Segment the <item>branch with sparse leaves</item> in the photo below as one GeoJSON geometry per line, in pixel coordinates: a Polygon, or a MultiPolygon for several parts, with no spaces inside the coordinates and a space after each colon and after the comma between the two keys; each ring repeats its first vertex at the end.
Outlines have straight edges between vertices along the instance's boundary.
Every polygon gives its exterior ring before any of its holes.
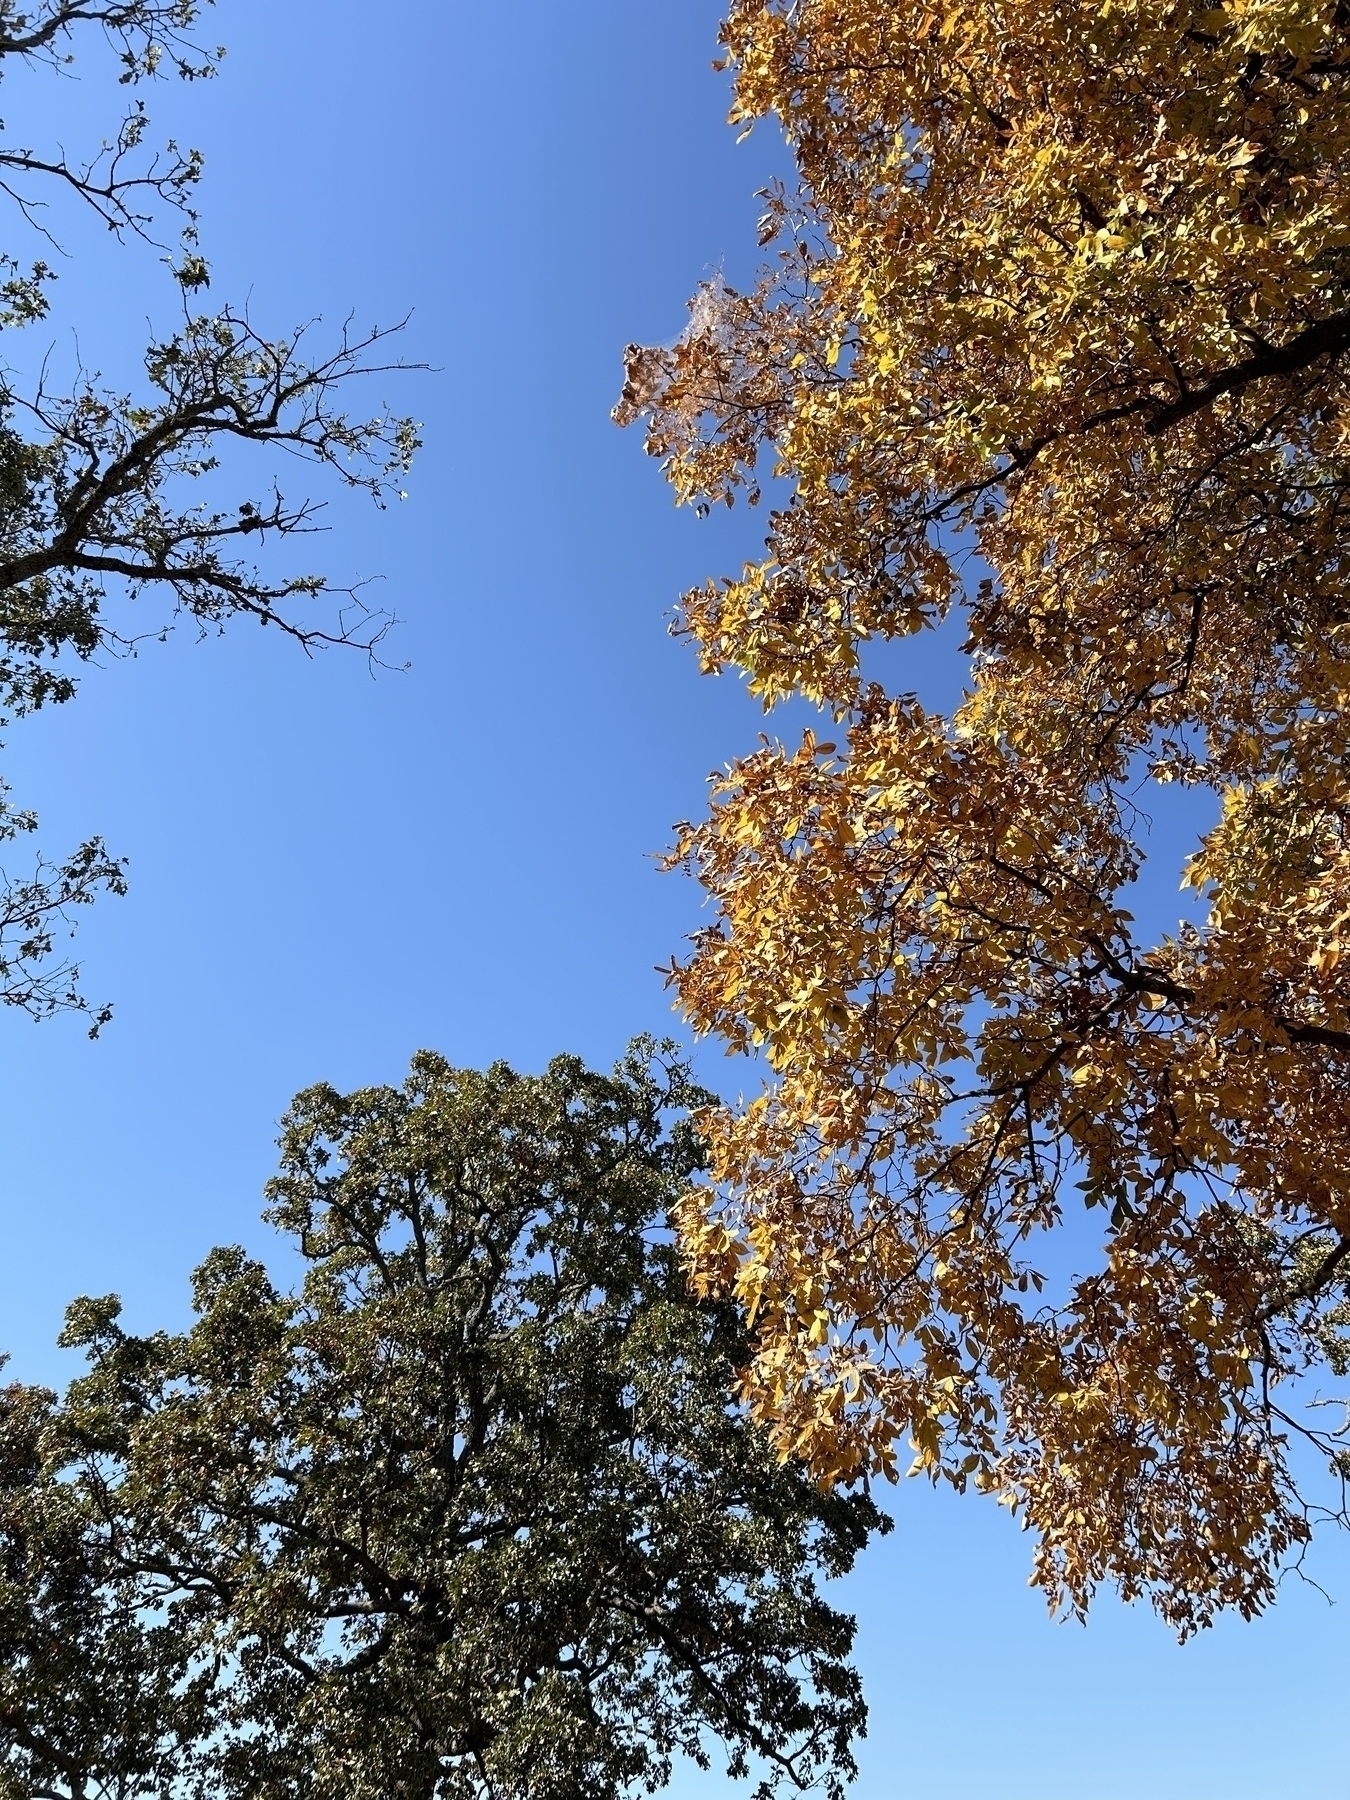
{"type": "Polygon", "coordinates": [[[18,6],[11,0],[0,0],[0,57],[45,58],[57,63],[69,60],[68,45],[76,33],[91,27],[101,32],[118,54],[124,83],[160,73],[166,65],[186,79],[209,74],[222,52],[207,53],[190,38],[191,30],[209,0],[38,0],[36,5],[18,6]]]}
{"type": "MultiPolygon", "coordinates": [[[[138,97],[110,141],[82,163],[57,152],[0,145],[0,194],[11,198],[23,223],[56,246],[47,197],[90,208],[115,236],[152,242],[160,214],[178,214],[182,244],[171,259],[182,324],[146,351],[144,393],[115,392],[84,368],[59,384],[45,363],[34,385],[0,373],[0,720],[72,697],[77,666],[98,652],[122,653],[186,615],[203,631],[245,614],[293,638],[308,652],[327,644],[356,645],[372,657],[392,621],[361,598],[361,586],[334,587],[311,568],[283,572],[261,566],[278,544],[319,530],[322,502],[284,490],[277,469],[243,472],[238,456],[272,449],[384,504],[417,447],[416,426],[384,409],[355,418],[343,406],[352,380],[406,367],[386,357],[387,340],[401,327],[355,331],[350,318],[327,349],[311,351],[312,326],[266,337],[241,309],[194,313],[190,297],[210,283],[190,201],[202,167],[195,150],[147,148],[147,109],[138,97]],[[322,617],[301,610],[327,594],[335,602],[322,617]],[[143,608],[158,593],[167,602],[147,618],[143,608]]],[[[223,51],[202,48],[193,33],[208,0],[50,0],[25,8],[0,0],[0,76],[7,58],[60,71],[79,47],[111,50],[123,86],[170,73],[191,81],[213,74],[223,51]]],[[[15,916],[4,925],[3,1000],[38,1017],[67,1008],[89,1011],[70,965],[56,965],[52,926],[100,888],[120,892],[123,868],[95,839],[65,864],[40,864],[33,878],[9,885],[15,916]]],[[[0,252],[0,328],[28,326],[48,316],[52,267],[0,252]]]]}
{"type": "MultiPolygon", "coordinates": [[[[163,152],[142,155],[149,123],[145,102],[135,98],[113,135],[88,158],[74,162],[60,149],[44,154],[30,147],[0,147],[0,191],[11,199],[28,225],[55,245],[43,192],[49,188],[88,207],[117,235],[128,233],[150,240],[157,213],[164,207],[183,216],[185,242],[195,243],[197,222],[190,198],[203,168],[200,153],[170,141],[163,152]]],[[[190,80],[212,76],[224,51],[199,46],[190,34],[202,9],[201,0],[146,0],[130,4],[78,4],[55,0],[23,11],[7,0],[0,4],[0,78],[7,59],[61,69],[74,60],[74,43],[95,33],[113,53],[123,86],[168,73],[190,80]]]]}
{"type": "Polygon", "coordinates": [[[51,696],[54,660],[70,649],[81,657],[163,629],[175,611],[210,626],[244,612],[291,635],[308,648],[337,641],[374,649],[389,621],[359,604],[332,624],[313,624],[292,613],[287,603],[329,591],[323,576],[308,571],[274,578],[260,573],[250,551],[315,529],[320,506],[308,498],[289,502],[276,484],[225,507],[190,503],[185,490],[207,476],[224,479],[220,457],[236,445],[267,446],[322,467],[382,505],[418,445],[413,423],[383,411],[355,420],[340,410],[339,399],[351,379],[407,366],[374,359],[390,331],[342,332],[336,347],[313,359],[304,356],[306,330],[265,339],[244,315],[228,309],[214,316],[190,317],[176,336],[151,348],[146,363],[152,393],[144,405],[106,392],[87,379],[62,396],[41,385],[33,398],[12,400],[12,416],[26,416],[37,428],[29,437],[9,440],[12,500],[0,523],[0,690],[10,711],[21,712],[51,696]],[[133,602],[154,590],[171,596],[170,615],[132,624],[113,623],[105,613],[110,580],[133,602]]]}
{"type": "MultiPolygon", "coordinates": [[[[80,993],[78,964],[54,960],[58,935],[73,933],[73,909],[90,904],[98,893],[125,893],[124,864],[108,854],[101,838],[84,842],[65,861],[54,864],[39,856],[31,875],[20,879],[0,871],[0,1003],[40,1020],[58,1011],[75,1011],[88,1016],[90,1037],[96,1036],[112,1014],[106,1005],[94,1006],[80,993]]],[[[10,843],[36,831],[36,815],[10,807],[6,790],[0,784],[0,844],[10,843]]]]}
{"type": "MultiPolygon", "coordinates": [[[[366,604],[355,589],[331,589],[319,573],[264,576],[249,552],[316,529],[320,505],[307,498],[289,501],[276,483],[227,507],[191,503],[191,484],[223,473],[220,456],[233,445],[271,447],[317,465],[383,504],[395,476],[405,470],[418,441],[412,423],[383,411],[355,420],[338,403],[350,379],[402,366],[376,360],[389,331],[341,332],[336,347],[312,359],[304,356],[305,329],[275,340],[262,337],[243,314],[188,317],[178,335],[152,347],[146,359],[151,395],[140,406],[83,378],[66,394],[53,394],[43,382],[30,398],[9,397],[8,418],[29,421],[28,435],[0,423],[0,705],[11,718],[72,696],[75,684],[69,661],[125,650],[145,636],[162,636],[177,614],[191,617],[202,630],[244,613],[291,636],[308,651],[329,644],[355,645],[373,657],[392,620],[366,604]],[[314,622],[291,606],[327,593],[341,601],[335,616],[314,622]],[[143,620],[135,616],[136,604],[157,591],[169,596],[169,609],[143,620]],[[120,602],[115,617],[108,608],[112,591],[120,602]]],[[[5,1000],[39,1018],[65,1008],[87,1011],[71,965],[48,966],[54,947],[49,928],[19,927],[4,964],[5,1000]]],[[[12,886],[20,917],[52,921],[101,890],[122,891],[122,869],[95,840],[69,863],[12,886]]],[[[94,1030],[109,1016],[103,1007],[92,1014],[94,1030]]]]}

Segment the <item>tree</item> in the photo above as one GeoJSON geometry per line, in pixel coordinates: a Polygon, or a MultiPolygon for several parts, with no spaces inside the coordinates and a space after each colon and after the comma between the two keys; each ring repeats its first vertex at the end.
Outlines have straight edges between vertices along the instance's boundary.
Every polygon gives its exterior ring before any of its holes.
{"type": "Polygon", "coordinates": [[[162,1584],[152,1573],[127,1567],[117,1532],[97,1522],[78,1483],[68,1479],[82,1461],[83,1445],[50,1392],[14,1384],[0,1391],[0,1794],[7,1800],[38,1800],[42,1796],[120,1800],[168,1793],[187,1750],[208,1727],[209,1676],[195,1668],[175,1621],[160,1605],[162,1584]]]}
{"type": "Polygon", "coordinates": [[[1,1546],[29,1534],[0,1593],[0,1633],[35,1649],[0,1660],[0,1793],[283,1797],[592,1800],[663,1786],[677,1749],[708,1763],[707,1739],[721,1739],[735,1775],[760,1762],[759,1794],[816,1785],[840,1797],[866,1713],[848,1655],[854,1625],[820,1598],[815,1575],[844,1572],[881,1517],[865,1497],[833,1494],[775,1456],[766,1434],[727,1402],[745,1328],[735,1307],[692,1297],[662,1217],[703,1157],[683,1110],[709,1098],[640,1042],[610,1079],[561,1057],[540,1078],[457,1070],[422,1052],[402,1089],[308,1090],[288,1114],[270,1213],[307,1265],[301,1293],[284,1294],[238,1249],[215,1250],[195,1275],[196,1322],[182,1334],[126,1335],[114,1299],[77,1302],[65,1334],[92,1362],[63,1400],[15,1389],[0,1417],[9,1489],[29,1494],[1,1546]]]}
{"type": "Polygon", "coordinates": [[[919,1471],[998,1495],[1037,1533],[1036,1580],[1079,1612],[1103,1579],[1153,1600],[1185,1632],[1225,1605],[1256,1611],[1310,1532],[1309,1446],[1346,1476],[1344,1412],[1309,1410],[1345,1343],[1350,1242],[1350,870],[1346,775],[1350,757],[1350,361],[1350,20],[1337,0],[1114,0],[1007,8],[982,0],[736,0],[724,30],[739,122],[777,118],[801,181],[769,190],[762,237],[777,259],[751,293],[705,283],[676,345],[630,351],[620,421],[641,417],[680,499],[707,505],[774,482],[765,559],[685,597],[681,624],[708,670],[739,669],[766,704],[799,694],[835,714],[843,743],[766,744],[717,781],[709,818],[681,828],[676,855],[707,886],[718,914],[672,977],[689,1019],[739,1049],[761,1046],[777,1078],[762,1099],[708,1119],[714,1180],[686,1205],[684,1238],[701,1291],[739,1294],[758,1325],[746,1390],[780,1442],[832,1478],[895,1465],[895,1440],[909,1438],[919,1471]],[[1179,782],[1206,828],[1182,874],[1205,914],[1150,942],[1126,908],[1151,846],[1141,788],[1179,782]],[[966,658],[964,698],[946,713],[868,679],[868,644],[942,628],[966,658]]]}
{"type": "MultiPolygon", "coordinates": [[[[388,624],[348,591],[334,621],[308,621],[296,606],[333,590],[315,573],[265,574],[251,559],[268,545],[315,529],[317,503],[287,498],[261,466],[242,491],[220,493],[222,455],[240,445],[276,447],[381,500],[417,445],[413,423],[381,411],[365,420],[347,416],[339,404],[352,377],[381,372],[387,330],[342,331],[332,345],[311,355],[305,329],[264,336],[243,309],[196,312],[194,295],[209,282],[190,201],[202,167],[197,151],[147,151],[148,114],[139,99],[126,111],[116,135],[86,164],[63,154],[0,146],[0,185],[29,233],[54,244],[46,194],[89,210],[116,236],[152,244],[160,216],[181,216],[181,244],[171,257],[179,324],[145,352],[143,390],[134,396],[105,388],[96,374],[78,370],[63,392],[42,370],[25,389],[11,372],[0,379],[0,724],[72,696],[78,663],[161,634],[176,614],[208,630],[244,615],[275,626],[307,649],[338,641],[373,649],[388,624]],[[146,615],[143,604],[157,595],[169,606],[146,615]]],[[[0,65],[63,66],[84,38],[106,39],[123,85],[134,86],[170,72],[192,81],[211,75],[222,52],[202,50],[191,35],[203,7],[198,0],[37,0],[27,12],[0,0],[0,65]]],[[[40,860],[31,878],[0,878],[0,1001],[39,1017],[67,1007],[89,1013],[95,1032],[108,1015],[80,996],[76,969],[53,958],[56,931],[100,890],[121,891],[124,865],[95,838],[61,863],[40,860]]],[[[30,327],[48,316],[53,268],[0,255],[0,328],[30,327]]],[[[13,809],[0,786],[0,842],[34,831],[33,814],[13,809]]]]}

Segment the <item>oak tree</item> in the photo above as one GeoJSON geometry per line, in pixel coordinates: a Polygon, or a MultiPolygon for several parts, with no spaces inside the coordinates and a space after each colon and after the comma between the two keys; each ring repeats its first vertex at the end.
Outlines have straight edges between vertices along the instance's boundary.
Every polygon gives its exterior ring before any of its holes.
{"type": "MultiPolygon", "coordinates": [[[[95,372],[77,369],[62,383],[42,362],[26,382],[10,367],[0,378],[0,724],[72,696],[80,662],[127,651],[180,617],[208,630],[245,616],[275,627],[309,649],[337,640],[374,648],[386,623],[354,594],[332,590],[311,568],[260,568],[272,545],[315,529],[317,502],[283,490],[276,469],[306,462],[382,501],[416,446],[413,425],[382,410],[357,418],[342,410],[349,381],[383,366],[387,329],[343,330],[320,348],[309,329],[264,333],[241,307],[201,311],[197,295],[209,284],[192,202],[202,160],[194,150],[152,149],[142,87],[157,78],[201,79],[213,74],[222,52],[201,45],[193,33],[209,0],[0,0],[0,74],[23,70],[26,90],[90,55],[132,96],[113,134],[84,161],[54,146],[0,143],[0,199],[9,203],[15,243],[35,254],[0,254],[0,329],[37,331],[50,315],[63,217],[82,209],[122,241],[165,256],[175,325],[147,347],[135,392],[107,386],[95,372]],[[179,241],[171,247],[157,234],[176,224],[179,241]],[[326,610],[306,610],[326,592],[334,596],[326,610]],[[287,454],[253,461],[266,446],[287,454]]],[[[80,996],[75,969],[56,955],[56,939],[75,907],[123,884],[123,863],[94,838],[63,860],[40,859],[31,875],[0,875],[0,1001],[39,1017],[66,1007],[86,1011],[96,1031],[107,1015],[80,996]]],[[[0,844],[25,838],[37,824],[0,789],[0,844]]]]}
{"type": "Polygon", "coordinates": [[[596,1800],[664,1786],[677,1751],[706,1762],[719,1741],[734,1775],[757,1771],[757,1794],[811,1786],[840,1797],[866,1713],[849,1654],[854,1625],[821,1597],[816,1577],[845,1571],[881,1517],[867,1498],[830,1492],[776,1456],[766,1434],[727,1400],[745,1329],[735,1305],[692,1297],[663,1217],[703,1158],[686,1110],[707,1101],[681,1067],[640,1042],[611,1078],[559,1057],[541,1077],[458,1070],[423,1052],[401,1088],[309,1089],[288,1114],[269,1214],[299,1252],[304,1285],[288,1294],[239,1249],[216,1250],[195,1274],[195,1323],[183,1333],[126,1334],[114,1300],[83,1300],[70,1309],[66,1337],[92,1360],[62,1401],[16,1388],[0,1413],[0,1795],[210,1795],[212,1800],[596,1800]]]}
{"type": "Polygon", "coordinates": [[[1345,1416],[1326,1380],[1344,1366],[1350,1243],[1350,596],[1350,17],[1336,0],[735,0],[723,31],[739,124],[777,120],[799,180],[769,190],[761,240],[775,257],[752,291],[705,283],[676,344],[630,351],[620,420],[641,418],[681,500],[771,499],[765,557],[686,596],[680,622],[708,670],[738,669],[766,704],[797,694],[834,714],[839,742],[768,743],[717,778],[709,817],[682,829],[676,854],[707,887],[717,913],[673,978],[688,1018],[737,1049],[761,1048],[776,1076],[762,1098],[708,1116],[714,1178],[685,1205],[685,1244],[702,1292],[737,1294],[757,1323],[744,1389],[781,1446],[831,1478],[893,1468],[906,1439],[917,1470],[999,1496],[1037,1534],[1036,1580],[1076,1611],[1104,1579],[1152,1599],[1185,1632],[1225,1606],[1259,1610],[1322,1503],[1344,1515],[1345,1416]],[[1198,909],[1168,934],[1145,934],[1131,917],[1131,883],[1167,879],[1148,831],[1149,790],[1172,783],[1204,825],[1180,874],[1198,909]],[[946,711],[869,677],[869,645],[942,630],[965,661],[962,699],[946,711]]]}

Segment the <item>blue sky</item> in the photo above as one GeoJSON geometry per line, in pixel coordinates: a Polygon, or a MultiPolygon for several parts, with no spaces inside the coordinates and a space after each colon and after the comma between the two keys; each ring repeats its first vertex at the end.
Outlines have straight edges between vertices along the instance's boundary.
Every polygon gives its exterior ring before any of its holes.
{"type": "MultiPolygon", "coordinates": [[[[733,282],[751,272],[757,189],[779,161],[768,133],[737,146],[712,60],[718,8],[701,0],[522,0],[510,9],[416,0],[378,9],[344,0],[222,0],[210,27],[230,48],[219,82],[154,97],[156,123],[208,153],[202,204],[214,299],[246,295],[260,324],[412,317],[405,353],[437,367],[371,390],[426,423],[407,503],[383,515],[339,501],[317,558],[338,578],[383,575],[381,598],[403,621],[389,654],[412,668],[374,677],[355,655],[314,660],[254,629],[197,644],[187,631],[133,660],[89,671],[76,703],[11,731],[5,770],[54,850],[96,829],[131,860],[131,895],[99,906],[78,939],[90,992],[116,1001],[116,1020],[96,1045],[74,1024],[4,1019],[2,1328],[19,1378],[59,1380],[72,1371],[51,1344],[72,1294],[117,1289],[140,1328],[184,1318],[187,1271],[214,1242],[243,1241],[278,1260],[257,1215],[278,1114],[305,1083],[394,1080],[421,1044],[470,1065],[501,1057],[533,1069],[564,1048],[607,1065],[635,1031],[676,1029],[656,970],[699,919],[697,890],[654,867],[674,820],[700,811],[706,772],[751,746],[764,721],[733,682],[703,680],[664,622],[681,588],[757,553],[755,515],[680,516],[636,438],[610,426],[625,341],[672,339],[696,281],[720,267],[733,282]]],[[[1339,1715],[1350,1636],[1350,1553],[1328,1538],[1307,1565],[1340,1605],[1292,1578],[1270,1618],[1227,1623],[1182,1651],[1148,1613],[1105,1602],[1086,1629],[1052,1625],[1025,1581],[1030,1546],[999,1511],[909,1485],[893,1496],[897,1528],[840,1594],[861,1618],[859,1654],[875,1716],[857,1794],[875,1800],[937,1784],[957,1800],[997,1787],[1006,1800],[1350,1795],[1339,1715]]],[[[74,355],[130,379],[147,318],[166,323],[168,296],[151,254],[117,250],[68,222],[58,318],[42,330],[56,360],[74,355]]],[[[6,92],[6,123],[22,142],[55,117],[70,137],[110,127],[108,84],[6,92]]],[[[722,1777],[684,1771],[673,1791],[684,1800],[732,1791],[722,1777]]],[[[705,1051],[704,1076],[728,1091],[754,1078],[705,1051]]],[[[905,682],[950,679],[922,653],[905,682]]],[[[1165,914],[1174,872],[1145,898],[1165,914]]]]}

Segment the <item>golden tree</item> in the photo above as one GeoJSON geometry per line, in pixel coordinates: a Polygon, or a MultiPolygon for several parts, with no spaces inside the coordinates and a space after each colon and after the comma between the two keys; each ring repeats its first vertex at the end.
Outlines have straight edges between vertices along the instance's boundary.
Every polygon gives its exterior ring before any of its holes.
{"type": "Polygon", "coordinates": [[[1102,1579],[1151,1598],[1183,1633],[1225,1606],[1257,1611],[1311,1530],[1310,1451],[1350,1473],[1317,1371],[1344,1372],[1350,1239],[1350,910],[1350,11],[1341,0],[791,0],[737,0],[724,29],[740,122],[775,115],[796,158],[800,189],[771,191],[762,235],[776,259],[753,293],[707,283],[673,348],[630,350],[620,420],[641,416],[680,498],[708,505],[777,478],[764,561],[686,596],[681,620],[708,670],[740,669],[766,704],[801,694],[833,712],[846,743],[769,744],[730,769],[676,851],[710,891],[718,915],[672,978],[690,1020],[738,1048],[761,1046],[777,1077],[768,1094],[710,1119],[717,1183],[687,1200],[682,1226],[697,1284],[747,1301],[759,1333],[745,1392],[788,1451],[834,1478],[895,1469],[895,1440],[908,1438],[918,1470],[998,1494],[1038,1535],[1036,1576],[1056,1602],[1081,1611],[1102,1579]],[[1188,784],[1214,821],[1182,872],[1204,919],[1150,943],[1124,908],[1148,847],[1136,796],[1147,782],[1188,784]],[[947,620],[964,634],[965,694],[949,715],[865,680],[863,645],[931,630],[947,620]]]}

